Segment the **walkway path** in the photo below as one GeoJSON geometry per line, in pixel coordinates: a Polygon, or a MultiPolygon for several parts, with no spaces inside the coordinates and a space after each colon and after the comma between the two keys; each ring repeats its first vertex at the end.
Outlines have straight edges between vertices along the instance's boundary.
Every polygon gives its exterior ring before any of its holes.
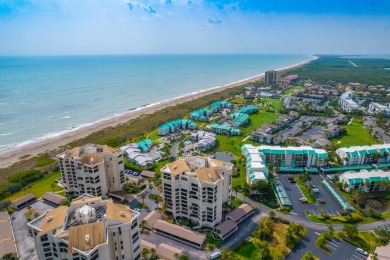
{"type": "Polygon", "coordinates": [[[177,160],[178,158],[178,154],[177,156],[178,152],[179,144],[181,142],[176,142],[172,145],[171,149],[171,153],[170,151],[171,156],[172,156],[177,160]]]}
{"type": "MultiPolygon", "coordinates": [[[[289,214],[283,214],[267,207],[239,193],[238,198],[244,201],[244,200],[248,203],[260,210],[261,214],[261,218],[268,216],[271,211],[275,212],[276,216],[283,218],[291,222],[302,225],[309,228],[322,231],[326,231],[328,227],[328,224],[324,224],[318,223],[313,222],[308,219],[303,219],[299,217],[289,214]]],[[[386,225],[390,225],[390,218],[372,223],[362,224],[358,224],[359,231],[369,231],[374,230],[377,226],[386,225]]],[[[335,230],[342,230],[343,225],[337,224],[332,224],[335,230]]]]}

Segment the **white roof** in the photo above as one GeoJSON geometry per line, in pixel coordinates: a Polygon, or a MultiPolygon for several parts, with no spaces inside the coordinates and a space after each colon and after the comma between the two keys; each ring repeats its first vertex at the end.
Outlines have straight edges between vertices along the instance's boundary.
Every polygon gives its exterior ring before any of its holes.
{"type": "Polygon", "coordinates": [[[362,170],[358,172],[346,172],[341,175],[340,178],[351,179],[357,178],[361,178],[378,177],[389,177],[390,179],[390,171],[387,171],[385,172],[381,170],[374,170],[370,171],[364,170],[362,170]]]}

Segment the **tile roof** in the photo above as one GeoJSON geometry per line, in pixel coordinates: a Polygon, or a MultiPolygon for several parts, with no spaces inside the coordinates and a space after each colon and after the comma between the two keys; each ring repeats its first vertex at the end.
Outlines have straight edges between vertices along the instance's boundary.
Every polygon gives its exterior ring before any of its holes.
{"type": "Polygon", "coordinates": [[[144,219],[148,225],[148,226],[153,227],[153,226],[158,219],[161,219],[162,216],[160,212],[156,211],[151,211],[144,219]]]}
{"type": "Polygon", "coordinates": [[[80,225],[79,226],[71,227],[69,230],[68,251],[73,253],[73,248],[83,251],[92,249],[96,247],[96,246],[105,242],[105,225],[103,221],[98,221],[98,222],[80,225]]]}
{"type": "Polygon", "coordinates": [[[238,221],[246,215],[252,211],[253,211],[253,209],[250,205],[246,204],[242,204],[237,208],[227,214],[226,217],[227,218],[231,219],[236,222],[238,221]]]}
{"type": "Polygon", "coordinates": [[[44,218],[39,228],[42,231],[38,232],[37,236],[39,237],[48,233],[49,232],[62,227],[64,224],[65,218],[67,214],[67,209],[69,208],[65,206],[61,206],[57,208],[47,212],[44,216],[43,218],[44,218]]]}
{"type": "Polygon", "coordinates": [[[177,259],[175,256],[176,253],[180,255],[184,252],[182,250],[166,244],[164,243],[162,243],[157,246],[156,254],[161,257],[165,259],[171,260],[175,260],[177,259]]]}
{"type": "Polygon", "coordinates": [[[205,241],[206,237],[205,235],[195,231],[185,228],[184,227],[172,224],[163,220],[157,220],[152,228],[162,231],[166,233],[175,235],[176,236],[190,241],[197,244],[201,244],[205,241]]]}
{"type": "Polygon", "coordinates": [[[107,201],[106,208],[106,218],[112,220],[124,222],[131,222],[132,220],[130,209],[128,206],[128,205],[117,204],[107,201]]]}
{"type": "Polygon", "coordinates": [[[237,224],[233,221],[229,219],[226,220],[214,228],[221,234],[222,238],[223,237],[230,232],[236,229],[237,229],[237,224]]]}
{"type": "Polygon", "coordinates": [[[168,168],[172,175],[176,175],[190,170],[188,166],[184,160],[178,160],[167,164],[168,168]]]}
{"type": "Polygon", "coordinates": [[[46,200],[58,205],[64,201],[67,201],[67,198],[58,194],[51,192],[46,192],[42,197],[42,199],[46,200]]]}
{"type": "Polygon", "coordinates": [[[31,194],[28,194],[12,202],[12,205],[17,207],[22,204],[32,199],[36,198],[34,194],[30,193],[31,194]]]}
{"type": "Polygon", "coordinates": [[[207,182],[215,182],[222,178],[220,174],[218,172],[215,167],[208,167],[210,168],[205,168],[197,169],[196,172],[197,176],[200,181],[207,182]]]}

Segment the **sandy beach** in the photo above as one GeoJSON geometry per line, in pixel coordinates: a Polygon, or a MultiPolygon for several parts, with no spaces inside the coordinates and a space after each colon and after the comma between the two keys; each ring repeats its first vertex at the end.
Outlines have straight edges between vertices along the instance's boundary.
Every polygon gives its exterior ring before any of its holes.
{"type": "MultiPolygon", "coordinates": [[[[35,155],[46,152],[67,144],[75,140],[85,137],[94,132],[109,127],[121,124],[145,114],[149,114],[164,108],[187,102],[207,95],[219,92],[223,90],[236,87],[245,84],[257,81],[264,77],[264,73],[263,73],[250,78],[205,90],[179,97],[174,98],[154,105],[148,106],[117,116],[109,118],[79,129],[71,130],[61,135],[21,146],[14,149],[5,151],[0,153],[0,167],[3,168],[8,166],[18,161],[22,157],[28,155],[35,155]]],[[[279,69],[277,71],[281,71],[294,68],[305,64],[317,58],[313,56],[313,58],[291,66],[279,69]]]]}

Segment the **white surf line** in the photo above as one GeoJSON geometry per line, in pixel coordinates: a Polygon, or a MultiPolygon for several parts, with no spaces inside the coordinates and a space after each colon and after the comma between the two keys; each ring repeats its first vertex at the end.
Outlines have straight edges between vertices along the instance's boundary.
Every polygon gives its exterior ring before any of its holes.
{"type": "Polygon", "coordinates": [[[357,65],[350,60],[347,60],[355,67],[359,67],[357,65]]]}

